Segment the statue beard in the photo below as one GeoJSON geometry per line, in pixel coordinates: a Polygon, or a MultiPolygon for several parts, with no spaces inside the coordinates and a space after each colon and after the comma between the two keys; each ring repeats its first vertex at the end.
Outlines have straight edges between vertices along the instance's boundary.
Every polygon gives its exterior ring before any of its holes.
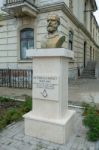
{"type": "Polygon", "coordinates": [[[56,27],[49,25],[47,28],[48,33],[50,34],[51,32],[51,34],[57,31],[57,27],[55,26],[56,27]]]}

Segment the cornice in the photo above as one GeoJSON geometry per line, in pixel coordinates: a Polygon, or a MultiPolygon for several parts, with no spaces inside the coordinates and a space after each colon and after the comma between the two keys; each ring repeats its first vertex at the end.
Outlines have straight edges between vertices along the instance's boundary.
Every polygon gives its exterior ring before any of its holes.
{"type": "MultiPolygon", "coordinates": [[[[73,23],[80,29],[84,32],[84,35],[85,33],[87,37],[88,36],[90,40],[94,43],[97,48],[99,48],[99,44],[98,46],[97,44],[93,38],[92,37],[90,33],[85,27],[82,23],[79,22],[79,21],[73,14],[69,9],[65,3],[63,2],[56,3],[58,2],[55,3],[46,5],[45,5],[37,7],[39,15],[40,13],[44,13],[58,10],[62,10],[66,15],[66,17],[67,15],[69,19],[70,18],[73,23]]],[[[5,20],[15,18],[10,16],[10,15],[6,15],[1,18],[3,19],[0,19],[1,20],[5,20]]]]}
{"type": "Polygon", "coordinates": [[[90,33],[85,27],[82,23],[79,22],[79,21],[72,13],[64,2],[59,2],[61,3],[57,3],[46,5],[39,7],[38,6],[39,12],[39,13],[52,12],[50,11],[62,10],[68,17],[69,18],[70,18],[73,23],[80,29],[84,32],[84,35],[85,33],[87,37],[88,36],[91,41],[99,48],[99,44],[98,46],[97,44],[93,38],[92,37],[90,33]]]}

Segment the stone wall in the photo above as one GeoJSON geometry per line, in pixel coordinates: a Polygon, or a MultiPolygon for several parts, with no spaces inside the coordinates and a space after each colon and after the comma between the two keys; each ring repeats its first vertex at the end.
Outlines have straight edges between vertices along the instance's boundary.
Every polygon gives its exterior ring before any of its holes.
{"type": "MultiPolygon", "coordinates": [[[[68,36],[69,30],[72,30],[74,35],[73,40],[73,49],[75,57],[74,59],[70,60],[70,66],[69,64],[70,71],[69,76],[74,77],[72,78],[77,77],[78,72],[78,68],[80,68],[80,72],[82,72],[83,67],[84,63],[84,42],[86,42],[87,43],[86,48],[86,65],[89,60],[90,62],[90,47],[93,47],[91,48],[95,50],[93,51],[97,51],[97,48],[87,35],[71,21],[66,15],[63,11],[54,11],[50,13],[54,14],[54,13],[59,15],[61,20],[61,24],[59,28],[59,31],[63,33],[66,37],[66,41],[65,42],[64,47],[68,49],[68,36]]],[[[39,15],[37,19],[37,48],[40,48],[41,46],[40,42],[41,44],[42,39],[46,33],[46,20],[49,13],[43,13],[39,15]]],[[[93,56],[92,57],[93,59],[93,56]]]]}
{"type": "Polygon", "coordinates": [[[11,20],[7,20],[3,21],[5,25],[4,26],[0,28],[0,68],[5,68],[7,67],[7,63],[12,63],[13,61],[13,63],[17,62],[17,43],[16,45],[17,41],[17,23],[16,19],[9,19],[11,20]]]}
{"type": "MultiPolygon", "coordinates": [[[[87,43],[86,48],[86,64],[90,59],[90,47],[92,47],[92,55],[94,55],[94,60],[95,58],[98,59],[96,56],[98,56],[98,48],[90,38],[82,29],[82,25],[78,27],[73,19],[67,15],[65,11],[55,9],[57,10],[54,11],[50,10],[47,13],[47,11],[39,13],[37,16],[37,18],[33,19],[32,17],[16,18],[3,20],[2,23],[4,22],[5,25],[4,26],[0,28],[0,68],[14,68],[19,69],[17,68],[31,69],[31,60],[20,60],[20,30],[23,28],[29,27],[34,28],[34,33],[35,39],[34,44],[35,48],[41,48],[41,42],[43,38],[46,34],[47,32],[46,27],[47,29],[47,24],[46,20],[48,15],[50,12],[51,11],[52,15],[54,13],[59,15],[60,16],[61,24],[59,27],[59,32],[60,32],[66,36],[66,40],[63,47],[68,48],[69,30],[72,30],[73,34],[73,43],[74,59],[70,60],[69,69],[70,69],[69,76],[69,77],[73,78],[77,78],[78,73],[79,69],[78,71],[79,68],[81,73],[82,72],[84,63],[84,42],[86,42],[87,43]],[[94,54],[93,53],[93,48],[94,50],[94,54]]],[[[51,2],[60,2],[60,0],[50,0],[52,1],[44,0],[40,0],[36,2],[38,2],[41,7],[41,5],[43,6],[49,3],[51,4],[51,2]]],[[[68,4],[69,1],[68,0],[66,1],[64,0],[64,2],[68,4]]]]}
{"type": "Polygon", "coordinates": [[[36,4],[38,5],[36,6],[42,6],[51,4],[63,2],[68,6],[69,6],[69,0],[37,0],[36,4]]]}

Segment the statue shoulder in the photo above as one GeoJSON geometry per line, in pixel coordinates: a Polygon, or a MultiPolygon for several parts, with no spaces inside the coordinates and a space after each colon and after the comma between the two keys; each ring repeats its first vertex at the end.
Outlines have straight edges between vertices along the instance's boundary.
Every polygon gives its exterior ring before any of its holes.
{"type": "Polygon", "coordinates": [[[61,48],[63,44],[65,41],[65,36],[61,34],[59,34],[58,42],[57,42],[56,46],[57,48],[61,48]]]}
{"type": "Polygon", "coordinates": [[[60,32],[59,37],[59,41],[64,42],[65,42],[66,37],[62,34],[60,32]]]}
{"type": "Polygon", "coordinates": [[[46,44],[47,36],[45,35],[42,40],[41,43],[41,48],[46,48],[46,44]]]}
{"type": "Polygon", "coordinates": [[[64,42],[66,37],[62,34],[62,33],[59,33],[59,38],[64,40],[64,42]]]}

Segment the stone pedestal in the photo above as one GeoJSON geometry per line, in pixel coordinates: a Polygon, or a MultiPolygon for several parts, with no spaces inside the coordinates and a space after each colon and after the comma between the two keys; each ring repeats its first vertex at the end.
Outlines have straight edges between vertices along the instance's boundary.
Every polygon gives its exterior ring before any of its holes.
{"type": "Polygon", "coordinates": [[[59,48],[61,49],[42,49],[28,50],[27,52],[27,56],[29,57],[33,56],[33,87],[32,92],[33,104],[32,111],[24,115],[25,121],[25,134],[28,135],[57,143],[62,144],[66,142],[74,132],[74,126],[75,111],[71,110],[68,110],[68,59],[73,57],[73,52],[63,48],[59,48]]]}

